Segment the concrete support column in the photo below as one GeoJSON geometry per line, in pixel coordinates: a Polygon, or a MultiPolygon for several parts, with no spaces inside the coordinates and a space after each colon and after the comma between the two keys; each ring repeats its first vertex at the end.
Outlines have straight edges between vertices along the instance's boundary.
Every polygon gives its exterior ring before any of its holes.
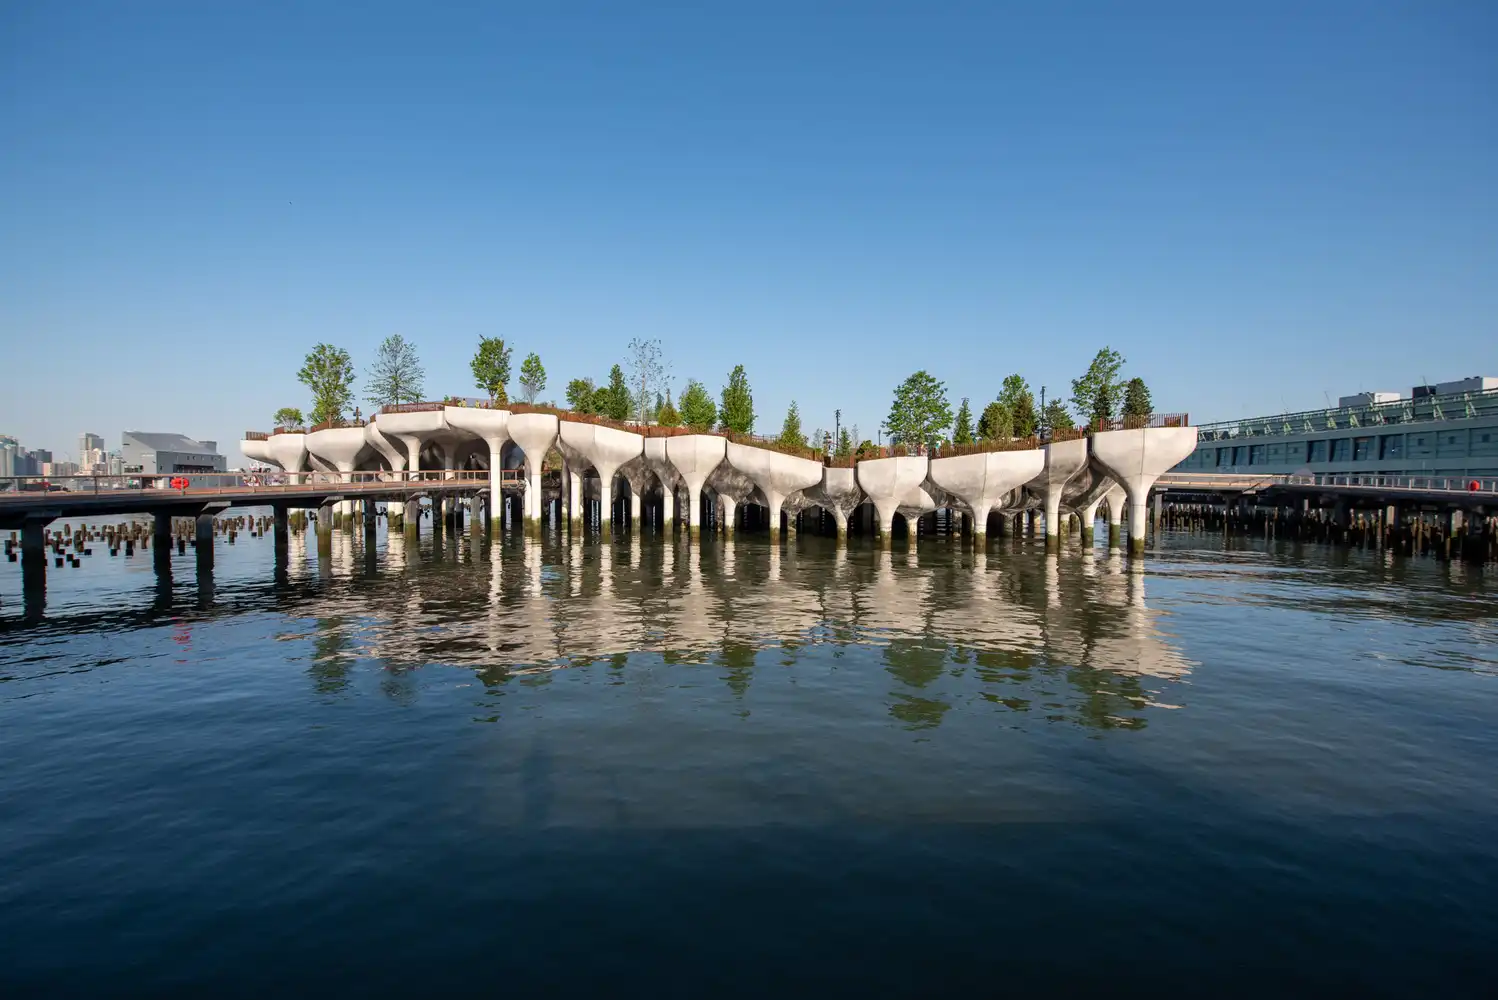
{"type": "Polygon", "coordinates": [[[1094,545],[1095,523],[1099,506],[1104,502],[1105,497],[1100,496],[1083,509],[1080,516],[1082,541],[1085,546],[1090,548],[1094,545]]]}
{"type": "Polygon", "coordinates": [[[23,606],[26,619],[33,621],[41,617],[45,606],[46,576],[45,522],[37,518],[24,521],[21,533],[21,556],[23,580],[23,606]]]}
{"type": "Polygon", "coordinates": [[[1148,491],[1130,490],[1127,495],[1128,505],[1129,556],[1142,556],[1145,552],[1148,523],[1148,491]]]}
{"type": "Polygon", "coordinates": [[[1109,538],[1109,549],[1121,548],[1121,529],[1122,515],[1127,495],[1125,490],[1121,487],[1116,487],[1105,494],[1104,500],[1108,508],[1109,538]]]}
{"type": "Polygon", "coordinates": [[[410,539],[415,539],[419,534],[420,502],[417,498],[405,501],[402,524],[404,535],[410,539]]]}
{"type": "Polygon", "coordinates": [[[363,508],[363,528],[367,543],[372,544],[377,533],[377,526],[376,509],[372,500],[364,500],[362,504],[363,508]]]}
{"type": "Polygon", "coordinates": [[[631,483],[630,496],[630,522],[629,529],[632,536],[637,537],[642,533],[641,518],[642,507],[640,494],[631,483]]]}
{"type": "Polygon", "coordinates": [[[387,531],[391,532],[403,528],[403,505],[397,501],[386,501],[384,505],[387,519],[387,531]]]}
{"type": "Polygon", "coordinates": [[[1163,491],[1156,490],[1153,495],[1152,517],[1151,518],[1152,530],[1158,542],[1158,538],[1163,512],[1163,491]]]}
{"type": "Polygon", "coordinates": [[[783,495],[776,493],[767,496],[768,504],[768,523],[771,542],[779,542],[781,535],[781,517],[784,499],[783,495]]]}
{"type": "Polygon", "coordinates": [[[726,538],[730,539],[734,536],[736,513],[738,501],[726,495],[719,496],[723,514],[721,534],[726,538]]]}
{"type": "Polygon", "coordinates": [[[834,506],[831,510],[835,526],[836,539],[840,545],[845,545],[848,537],[848,515],[839,506],[834,506]]]}
{"type": "Polygon", "coordinates": [[[897,511],[897,506],[891,502],[887,507],[876,503],[875,508],[878,519],[881,543],[886,548],[892,547],[892,542],[894,518],[897,511]]]}
{"type": "Polygon", "coordinates": [[[1062,491],[1060,485],[1046,488],[1045,503],[1045,541],[1047,551],[1054,551],[1060,548],[1060,503],[1062,491]]]}
{"type": "Polygon", "coordinates": [[[172,520],[170,512],[156,511],[154,515],[153,540],[153,548],[160,550],[165,549],[169,550],[172,543],[172,520]]]}
{"type": "Polygon", "coordinates": [[[211,513],[201,513],[196,517],[195,530],[195,544],[198,561],[201,565],[205,559],[211,567],[213,558],[214,530],[215,515],[211,513]]]}
{"type": "Polygon", "coordinates": [[[273,507],[273,538],[275,546],[279,549],[289,548],[289,509],[280,505],[273,507]]]}
{"type": "Polygon", "coordinates": [[[663,489],[662,502],[662,533],[669,537],[674,537],[676,516],[675,511],[675,491],[673,487],[668,486],[663,489]]]}
{"type": "Polygon", "coordinates": [[[702,490],[692,491],[689,486],[687,493],[687,513],[688,535],[691,540],[695,541],[700,538],[701,526],[701,512],[703,497],[702,490]]]}
{"type": "Polygon", "coordinates": [[[319,560],[322,561],[331,558],[333,526],[333,509],[331,505],[325,505],[318,508],[316,525],[317,535],[317,548],[319,560]]]}
{"type": "Polygon", "coordinates": [[[502,441],[489,440],[489,470],[488,517],[492,533],[497,537],[502,531],[502,489],[503,479],[502,456],[502,441]]]}

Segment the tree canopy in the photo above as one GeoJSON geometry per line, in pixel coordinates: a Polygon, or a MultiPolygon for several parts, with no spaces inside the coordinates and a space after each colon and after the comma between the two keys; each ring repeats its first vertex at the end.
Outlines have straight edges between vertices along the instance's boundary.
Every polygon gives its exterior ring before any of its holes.
{"type": "Polygon", "coordinates": [[[310,418],[313,425],[342,421],[344,412],[352,398],[352,385],[356,377],[348,351],[320,342],[306,356],[297,378],[312,392],[313,404],[310,418]]]}
{"type": "Polygon", "coordinates": [[[997,401],[1005,406],[1010,416],[1010,436],[1021,438],[1034,436],[1037,432],[1039,421],[1035,398],[1026,380],[1015,372],[1004,379],[997,401]]]}
{"type": "Polygon", "coordinates": [[[681,416],[686,425],[693,430],[704,431],[712,429],[717,419],[717,407],[702,383],[696,380],[689,380],[682,394],[680,401],[681,416]]]}
{"type": "Polygon", "coordinates": [[[952,412],[946,397],[945,386],[924,370],[920,370],[908,377],[897,389],[885,426],[893,438],[908,446],[923,445],[929,448],[934,446],[952,421],[952,412]]]}
{"type": "Polygon", "coordinates": [[[605,390],[606,396],[601,412],[612,420],[623,421],[630,418],[633,400],[621,366],[616,364],[611,367],[609,383],[605,390]]]}
{"type": "Polygon", "coordinates": [[[777,443],[784,447],[803,448],[807,447],[807,438],[803,431],[797,402],[793,400],[789,406],[777,443]]]}
{"type": "Polygon", "coordinates": [[[837,457],[842,458],[850,456],[853,451],[853,440],[847,427],[844,427],[840,429],[835,453],[837,457]]]}
{"type": "Polygon", "coordinates": [[[586,414],[594,412],[594,399],[597,389],[592,379],[582,378],[575,378],[568,382],[565,393],[569,406],[574,412],[586,414]]]}
{"type": "Polygon", "coordinates": [[[650,404],[652,399],[659,399],[660,388],[665,384],[669,371],[669,365],[664,359],[660,341],[656,339],[645,340],[635,337],[628,345],[629,382],[634,394],[633,398],[636,419],[644,424],[654,411],[650,404]]]}
{"type": "Polygon", "coordinates": [[[481,337],[478,348],[471,362],[471,370],[478,387],[487,393],[493,403],[508,403],[507,386],[511,371],[511,349],[502,338],[481,337]]]}
{"type": "Polygon", "coordinates": [[[968,397],[963,397],[955,418],[955,424],[952,439],[953,443],[959,445],[971,444],[973,440],[973,428],[971,412],[968,397]]]}
{"type": "Polygon", "coordinates": [[[664,402],[657,412],[656,419],[658,426],[671,427],[681,426],[683,421],[681,415],[673,404],[668,389],[664,402]]]}
{"type": "Polygon", "coordinates": [[[1050,432],[1072,430],[1076,426],[1065,405],[1058,399],[1048,401],[1045,410],[1045,420],[1047,428],[1050,432]]]}
{"type": "Polygon", "coordinates": [[[415,345],[397,333],[385,338],[376,350],[375,360],[368,371],[369,387],[366,401],[373,407],[419,401],[423,393],[424,372],[418,357],[415,345]]]}
{"type": "Polygon", "coordinates": [[[1113,422],[1118,405],[1122,398],[1122,386],[1117,375],[1125,360],[1120,353],[1105,346],[1095,356],[1086,373],[1072,381],[1072,405],[1078,415],[1089,424],[1096,427],[1106,427],[1113,422]]]}
{"type": "Polygon", "coordinates": [[[1150,392],[1142,377],[1133,377],[1125,384],[1124,391],[1123,413],[1126,417],[1147,418],[1153,414],[1153,406],[1150,392]]]}
{"type": "Polygon", "coordinates": [[[303,426],[304,418],[301,410],[293,407],[282,407],[276,411],[273,418],[276,426],[285,430],[289,430],[303,426]]]}
{"type": "Polygon", "coordinates": [[[729,376],[729,383],[722,389],[720,416],[723,428],[743,434],[752,434],[755,417],[751,388],[743,365],[736,365],[729,376]]]}
{"type": "Polygon", "coordinates": [[[979,419],[977,430],[978,438],[987,441],[998,441],[1007,440],[1016,436],[1013,431],[1013,419],[1009,407],[998,399],[987,404],[979,419]]]}
{"type": "Polygon", "coordinates": [[[533,404],[537,396],[546,386],[547,380],[545,369],[537,353],[531,352],[521,364],[519,381],[526,404],[533,404]]]}

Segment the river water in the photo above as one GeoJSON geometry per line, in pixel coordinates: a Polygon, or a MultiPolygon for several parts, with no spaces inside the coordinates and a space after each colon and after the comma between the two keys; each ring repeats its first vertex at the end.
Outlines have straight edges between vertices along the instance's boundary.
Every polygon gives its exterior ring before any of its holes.
{"type": "Polygon", "coordinates": [[[1054,557],[1029,540],[994,539],[976,554],[954,539],[838,550],[825,539],[592,543],[384,539],[338,535],[324,562],[297,536],[280,568],[270,538],[219,542],[212,579],[198,579],[190,549],[159,582],[148,553],[110,558],[99,545],[80,569],[52,569],[43,619],[24,620],[19,565],[0,563],[0,996],[441,995],[459,988],[511,995],[869,995],[1204,993],[1219,995],[1479,996],[1498,978],[1498,589],[1474,569],[1359,552],[1168,534],[1142,566],[1074,543],[1054,557]]]}

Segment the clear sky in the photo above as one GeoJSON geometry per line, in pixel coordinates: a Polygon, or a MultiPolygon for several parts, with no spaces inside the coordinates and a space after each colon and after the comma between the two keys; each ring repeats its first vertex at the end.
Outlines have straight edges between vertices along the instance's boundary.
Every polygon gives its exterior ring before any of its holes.
{"type": "Polygon", "coordinates": [[[717,392],[735,362],[748,366],[762,430],[777,431],[789,401],[799,400],[806,429],[832,426],[834,407],[871,439],[901,378],[924,367],[979,408],[1014,370],[1055,396],[1105,343],[1151,384],[1157,408],[1208,420],[1324,405],[1325,396],[1498,371],[1498,2],[1006,3],[490,3],[9,2],[0,18],[0,431],[63,454],[89,429],[117,448],[123,428],[217,438],[235,466],[242,430],[269,429],[275,408],[309,403],[294,373],[318,340],[347,347],[363,372],[379,339],[398,331],[419,345],[431,396],[477,394],[466,364],[479,335],[498,335],[546,362],[553,399],[573,376],[604,377],[633,336],[661,338],[679,386],[696,376],[717,392]]]}

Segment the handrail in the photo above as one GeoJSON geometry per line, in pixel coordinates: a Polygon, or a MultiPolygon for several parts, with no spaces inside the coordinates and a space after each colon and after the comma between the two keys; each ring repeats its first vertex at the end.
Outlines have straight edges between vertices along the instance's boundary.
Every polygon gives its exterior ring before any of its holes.
{"type": "MultiPolygon", "coordinates": [[[[52,498],[146,496],[202,496],[310,492],[325,488],[330,492],[376,492],[414,488],[455,488],[488,485],[491,476],[487,470],[425,470],[421,471],[330,473],[318,472],[142,474],[54,477],[30,476],[0,478],[0,505],[52,498]],[[170,488],[172,479],[185,476],[191,485],[185,490],[170,488]]],[[[525,486],[524,471],[511,469],[500,472],[502,486],[525,486]]]]}
{"type": "Polygon", "coordinates": [[[1452,419],[1466,419],[1479,415],[1498,414],[1498,388],[1474,391],[1451,393],[1345,407],[1335,407],[1210,422],[1198,425],[1202,441],[1221,440],[1239,437],[1281,436],[1324,431],[1360,431],[1373,434],[1383,427],[1452,419]]]}
{"type": "Polygon", "coordinates": [[[243,440],[248,441],[267,441],[271,435],[269,432],[249,431],[244,432],[243,440]]]}
{"type": "Polygon", "coordinates": [[[1278,485],[1308,487],[1319,487],[1472,495],[1498,495],[1498,478],[1476,478],[1464,476],[1390,476],[1367,474],[1281,474],[1249,475],[1222,473],[1172,472],[1159,477],[1158,484],[1166,487],[1239,488],[1242,483],[1251,488],[1278,485]]]}

